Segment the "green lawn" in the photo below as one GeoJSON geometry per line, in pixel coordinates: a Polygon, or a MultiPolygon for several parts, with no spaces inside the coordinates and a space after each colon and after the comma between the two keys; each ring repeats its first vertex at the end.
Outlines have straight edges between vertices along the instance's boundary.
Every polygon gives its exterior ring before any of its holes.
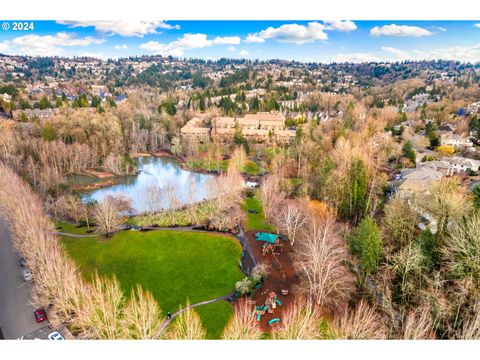
{"type": "MultiPolygon", "coordinates": [[[[61,237],[68,253],[76,262],[83,274],[88,278],[96,270],[103,275],[115,275],[127,294],[138,282],[146,289],[150,291],[158,302],[164,313],[168,311],[173,312],[188,299],[194,303],[222,296],[234,289],[234,283],[244,277],[238,266],[238,262],[241,256],[241,247],[235,239],[223,235],[189,232],[179,232],[165,230],[148,232],[130,231],[122,231],[107,239],[61,237]]],[[[196,308],[206,328],[209,337],[217,339],[233,312],[231,305],[225,302],[220,302],[196,308]]],[[[76,229],[71,225],[65,225],[62,231],[80,233],[82,229],[76,229]]]]}
{"type": "Polygon", "coordinates": [[[246,197],[244,202],[243,207],[247,215],[247,222],[246,226],[247,230],[262,230],[270,232],[274,232],[276,230],[266,221],[261,202],[259,198],[258,191],[256,191],[254,197],[246,197]],[[249,213],[248,210],[253,210],[259,213],[249,213]]]}

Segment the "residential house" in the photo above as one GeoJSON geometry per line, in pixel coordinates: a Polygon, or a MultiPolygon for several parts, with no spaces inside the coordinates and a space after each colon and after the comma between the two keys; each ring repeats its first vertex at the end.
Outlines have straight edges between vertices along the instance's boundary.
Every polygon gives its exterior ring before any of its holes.
{"type": "Polygon", "coordinates": [[[427,167],[418,167],[420,168],[408,169],[404,169],[394,182],[392,182],[392,190],[402,197],[409,198],[416,193],[427,193],[430,187],[441,180],[444,174],[438,170],[427,167]]]}
{"type": "Polygon", "coordinates": [[[57,114],[59,110],[57,109],[47,108],[49,109],[28,109],[20,110],[22,109],[13,110],[12,113],[12,118],[17,121],[37,119],[41,120],[50,118],[57,114]]]}
{"type": "Polygon", "coordinates": [[[446,132],[448,133],[443,133],[440,137],[440,141],[441,145],[450,145],[456,148],[457,149],[459,149],[463,147],[472,147],[473,145],[472,141],[468,138],[460,135],[458,134],[454,134],[450,132],[446,132]]]}
{"type": "Polygon", "coordinates": [[[211,129],[204,126],[203,120],[197,117],[194,117],[185,124],[181,129],[181,135],[182,139],[195,142],[204,142],[209,140],[210,138],[211,129]]]}

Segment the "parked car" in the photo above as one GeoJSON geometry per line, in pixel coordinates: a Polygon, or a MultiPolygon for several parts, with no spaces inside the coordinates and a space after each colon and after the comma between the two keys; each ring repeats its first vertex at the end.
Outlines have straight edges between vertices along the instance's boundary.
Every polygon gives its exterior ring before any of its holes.
{"type": "Polygon", "coordinates": [[[25,282],[26,280],[27,282],[32,280],[33,278],[33,276],[31,272],[29,271],[31,270],[26,269],[22,271],[22,276],[25,282]]]}
{"type": "Polygon", "coordinates": [[[22,267],[25,267],[26,265],[26,259],[23,257],[21,257],[18,262],[20,263],[18,264],[22,267]]]}
{"type": "Polygon", "coordinates": [[[44,310],[39,308],[34,311],[34,314],[36,322],[38,323],[42,322],[46,320],[46,314],[44,310]]]}
{"type": "Polygon", "coordinates": [[[65,340],[65,338],[57,331],[55,331],[53,332],[48,335],[48,339],[53,340],[65,340]]]}

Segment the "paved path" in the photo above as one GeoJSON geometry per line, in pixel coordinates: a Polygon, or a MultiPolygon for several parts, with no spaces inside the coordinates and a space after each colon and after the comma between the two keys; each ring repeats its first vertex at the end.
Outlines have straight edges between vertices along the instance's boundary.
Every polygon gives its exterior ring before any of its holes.
{"type": "MultiPolygon", "coordinates": [[[[241,226],[239,228],[239,233],[235,235],[227,233],[215,231],[210,231],[201,229],[197,229],[202,226],[197,225],[195,226],[163,227],[142,227],[134,226],[133,229],[139,231],[142,229],[150,231],[160,230],[177,231],[188,231],[208,233],[214,233],[226,235],[232,235],[241,243],[244,254],[241,260],[241,266],[242,270],[245,274],[249,274],[253,268],[257,265],[257,262],[254,255],[250,245],[247,240],[244,232],[241,226]]],[[[69,237],[78,238],[105,236],[107,234],[86,234],[82,235],[76,234],[66,233],[59,231],[61,232],[54,232],[55,234],[69,237]]],[[[116,231],[127,231],[126,227],[116,231]]]]}
{"type": "Polygon", "coordinates": [[[227,300],[229,297],[234,296],[235,292],[236,291],[234,291],[226,295],[217,298],[193,304],[187,307],[180,309],[176,312],[172,314],[170,319],[165,320],[155,334],[155,338],[159,338],[160,336],[173,319],[180,314],[188,309],[194,308],[200,306],[209,304],[221,301],[227,300]]]}
{"type": "MultiPolygon", "coordinates": [[[[257,265],[257,262],[243,230],[242,227],[239,227],[239,233],[233,236],[238,239],[242,246],[245,255],[241,260],[241,269],[246,275],[250,274],[253,267],[257,265]]],[[[174,318],[188,309],[217,302],[226,300],[235,294],[235,290],[230,293],[210,300],[192,304],[188,307],[183,308],[172,314],[171,318],[164,321],[155,334],[155,338],[159,338],[162,333],[174,318]]],[[[182,227],[143,227],[143,229],[152,231],[157,230],[182,231],[192,231],[197,232],[212,233],[212,231],[198,229],[198,226],[186,226],[182,227]]],[[[87,237],[95,237],[103,234],[97,234],[81,235],[56,232],[56,234],[78,238],[87,237]]],[[[136,227],[133,229],[139,230],[142,228],[136,227]]],[[[227,234],[220,232],[213,232],[220,234],[227,234]]],[[[126,229],[122,229],[121,231],[126,229]]]]}
{"type": "Polygon", "coordinates": [[[16,339],[36,331],[46,325],[46,322],[40,323],[36,323],[33,313],[34,308],[30,303],[30,295],[29,293],[30,285],[24,282],[21,273],[23,269],[18,263],[19,256],[14,249],[11,241],[11,237],[6,223],[0,218],[0,320],[0,329],[5,339],[16,339]]]}

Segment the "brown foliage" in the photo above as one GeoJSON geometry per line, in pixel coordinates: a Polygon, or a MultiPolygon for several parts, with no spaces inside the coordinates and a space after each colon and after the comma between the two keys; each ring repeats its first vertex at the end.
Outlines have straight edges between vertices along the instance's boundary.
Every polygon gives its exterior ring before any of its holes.
{"type": "Polygon", "coordinates": [[[369,306],[365,300],[360,300],[356,305],[354,309],[350,309],[346,308],[342,315],[335,317],[332,326],[335,338],[339,339],[360,340],[387,339],[387,332],[380,316],[374,307],[369,306]]]}

